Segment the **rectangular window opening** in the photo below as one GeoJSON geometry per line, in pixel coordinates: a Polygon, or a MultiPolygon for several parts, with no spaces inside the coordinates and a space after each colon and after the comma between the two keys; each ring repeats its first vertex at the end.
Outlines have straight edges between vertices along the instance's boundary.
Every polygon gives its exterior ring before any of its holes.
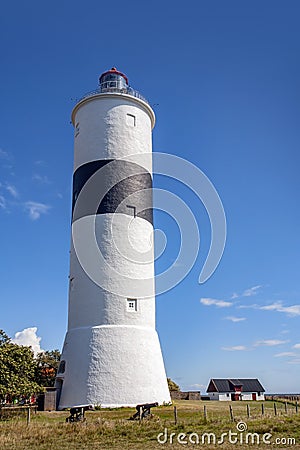
{"type": "Polygon", "coordinates": [[[126,121],[128,126],[135,127],[136,125],[136,116],[132,114],[127,113],[126,117],[126,121]]]}
{"type": "Polygon", "coordinates": [[[137,311],[137,299],[128,298],[127,301],[127,311],[131,311],[132,312],[137,311]]]}
{"type": "Polygon", "coordinates": [[[136,207],[131,205],[126,205],[127,209],[128,207],[129,209],[133,214],[133,217],[136,217],[136,207]]]}
{"type": "Polygon", "coordinates": [[[77,137],[79,135],[80,131],[79,122],[77,122],[75,126],[75,137],[77,137]]]}

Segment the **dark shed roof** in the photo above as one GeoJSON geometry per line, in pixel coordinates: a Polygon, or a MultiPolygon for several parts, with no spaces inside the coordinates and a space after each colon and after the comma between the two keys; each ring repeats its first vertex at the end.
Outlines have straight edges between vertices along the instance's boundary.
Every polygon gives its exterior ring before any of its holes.
{"type": "Polygon", "coordinates": [[[234,392],[234,387],[242,386],[242,392],[265,392],[265,390],[261,384],[258,379],[211,379],[206,392],[234,392]]]}

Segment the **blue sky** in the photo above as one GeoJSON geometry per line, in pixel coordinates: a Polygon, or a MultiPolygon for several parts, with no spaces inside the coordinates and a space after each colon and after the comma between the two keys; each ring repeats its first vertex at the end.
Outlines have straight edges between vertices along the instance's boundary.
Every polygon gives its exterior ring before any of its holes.
{"type": "MultiPolygon", "coordinates": [[[[73,147],[73,130],[69,120],[72,107],[85,92],[96,89],[100,73],[114,66],[128,75],[131,85],[148,98],[155,111],[157,120],[153,135],[153,151],[173,154],[189,160],[203,171],[215,186],[222,200],[226,215],[228,230],[225,252],[218,268],[206,283],[200,285],[197,281],[210,244],[210,226],[205,208],[188,188],[161,176],[155,176],[155,185],[176,193],[188,204],[197,219],[201,236],[201,248],[195,264],[189,275],[174,289],[157,297],[157,328],[160,336],[167,372],[184,389],[205,389],[211,377],[258,377],[268,392],[299,392],[300,338],[299,334],[300,298],[299,272],[300,236],[299,120],[300,116],[299,1],[248,1],[232,0],[144,2],[136,1],[105,3],[86,1],[18,2],[13,0],[3,6],[0,20],[1,56],[0,214],[1,226],[1,317],[0,326],[11,336],[24,329],[36,327],[42,349],[61,348],[66,330],[73,147]]],[[[156,212],[155,226],[165,231],[169,246],[156,265],[157,272],[171,264],[179,244],[176,226],[162,213],[156,212]]]]}

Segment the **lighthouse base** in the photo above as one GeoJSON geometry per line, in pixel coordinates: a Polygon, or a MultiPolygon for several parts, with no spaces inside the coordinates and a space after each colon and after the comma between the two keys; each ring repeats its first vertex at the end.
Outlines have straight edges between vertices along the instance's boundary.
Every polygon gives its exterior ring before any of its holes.
{"type": "Polygon", "coordinates": [[[59,410],[76,406],[92,404],[96,406],[109,407],[135,406],[138,404],[158,402],[160,404],[171,402],[159,340],[155,329],[148,327],[117,325],[103,325],[101,326],[78,328],[69,330],[66,336],[56,383],[60,390],[60,396],[58,406],[59,410]]]}

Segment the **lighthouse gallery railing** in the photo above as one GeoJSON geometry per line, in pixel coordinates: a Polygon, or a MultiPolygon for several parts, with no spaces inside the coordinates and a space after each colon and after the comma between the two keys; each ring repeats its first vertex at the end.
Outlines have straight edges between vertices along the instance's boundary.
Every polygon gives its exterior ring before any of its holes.
{"type": "Polygon", "coordinates": [[[122,93],[130,95],[140,99],[149,104],[149,103],[146,98],[142,96],[139,92],[134,89],[130,87],[115,87],[111,84],[115,83],[110,81],[108,82],[102,83],[96,90],[88,92],[79,99],[79,101],[92,96],[104,93],[122,93]]]}

